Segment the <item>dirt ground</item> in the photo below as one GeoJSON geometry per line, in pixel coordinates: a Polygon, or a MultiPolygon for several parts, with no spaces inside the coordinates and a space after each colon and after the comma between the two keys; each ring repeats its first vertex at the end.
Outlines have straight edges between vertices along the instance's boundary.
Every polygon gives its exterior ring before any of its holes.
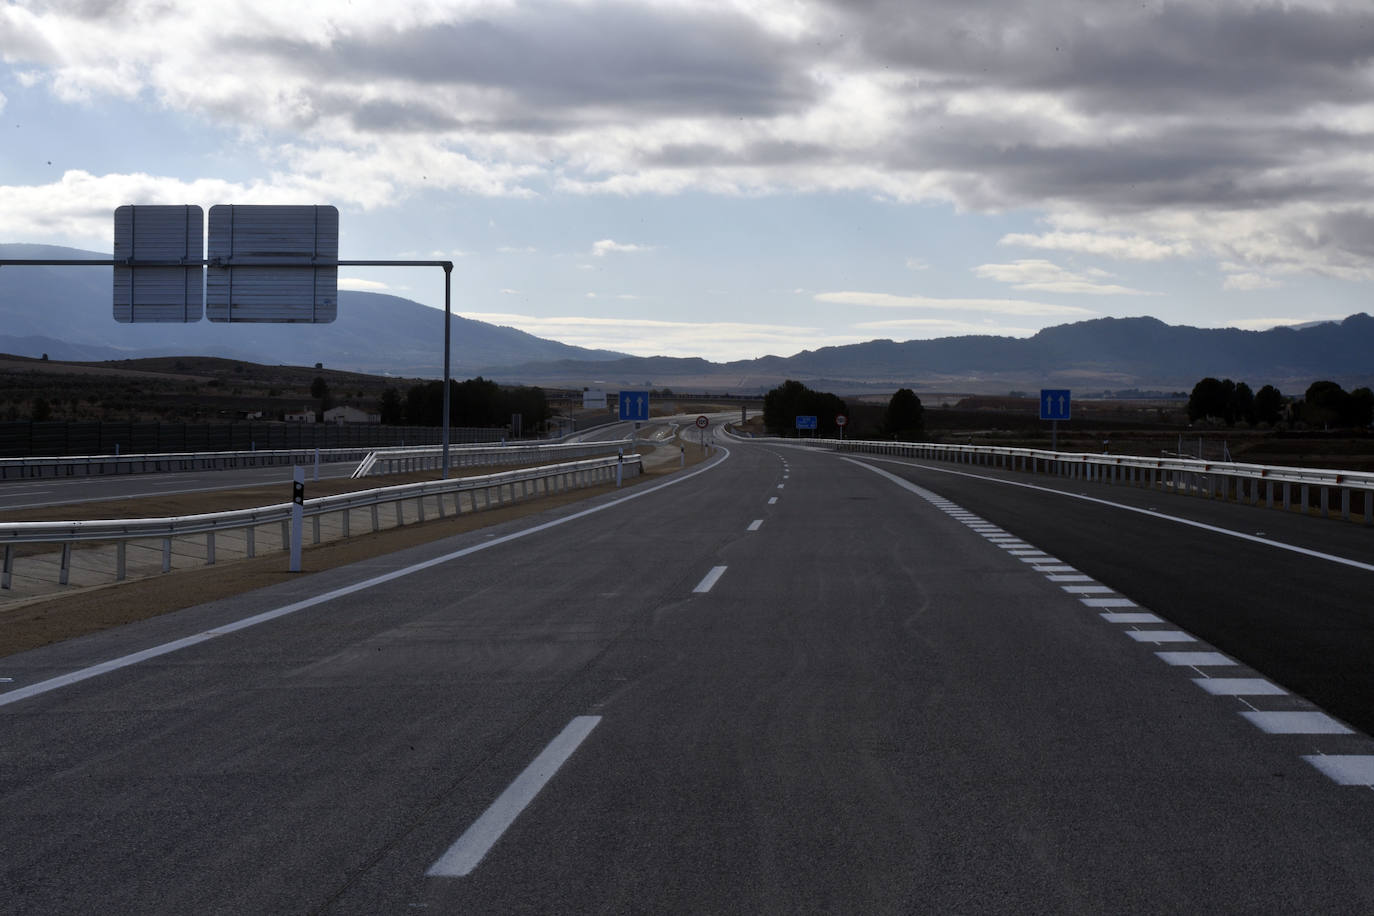
{"type": "MultiPolygon", "coordinates": [[[[85,589],[0,610],[0,657],[272,585],[301,574],[286,571],[286,555],[274,554],[85,589]]],[[[516,505],[429,521],[304,548],[302,554],[302,573],[315,573],[592,498],[615,489],[611,485],[534,498],[516,505]]],[[[164,517],[283,503],[281,486],[169,496],[145,501],[84,504],[8,513],[4,517],[31,520],[68,520],[120,517],[164,517]]],[[[307,483],[308,497],[395,484],[439,479],[438,471],[354,480],[345,479],[307,483]]],[[[625,482],[628,488],[656,481],[679,471],[677,449],[669,445],[653,457],[653,448],[638,450],[646,456],[645,473],[625,482]]],[[[700,463],[705,457],[699,448],[686,448],[687,467],[700,463]]]]}

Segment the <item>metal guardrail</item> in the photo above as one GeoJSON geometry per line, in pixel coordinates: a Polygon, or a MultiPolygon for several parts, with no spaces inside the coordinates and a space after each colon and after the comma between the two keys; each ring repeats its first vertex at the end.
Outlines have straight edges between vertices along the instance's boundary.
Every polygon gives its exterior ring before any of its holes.
{"type": "MultiPolygon", "coordinates": [[[[336,514],[343,539],[352,536],[352,512],[368,509],[368,531],[407,525],[405,505],[413,502],[412,521],[425,521],[430,507],[438,518],[453,515],[499,506],[536,496],[593,486],[617,480],[619,473],[632,478],[642,471],[641,456],[633,454],[521,469],[482,476],[393,486],[304,500],[303,515],[312,523],[312,544],[322,541],[322,520],[336,514]],[[395,526],[383,526],[379,507],[394,504],[395,526]]],[[[0,542],[4,553],[0,588],[11,589],[16,547],[23,544],[62,544],[58,583],[68,585],[74,544],[96,542],[116,544],[114,581],[127,578],[128,543],[141,540],[161,540],[161,572],[171,571],[173,539],[205,535],[205,566],[216,562],[216,535],[241,531],[244,540],[242,551],[246,557],[256,556],[258,528],[267,526],[274,539],[280,525],[280,543],[266,546],[287,550],[290,540],[291,502],[266,507],[177,517],[53,522],[0,522],[0,542]]]]}
{"type": "MultiPolygon", "coordinates": [[[[510,445],[497,447],[483,446],[457,448],[449,446],[450,466],[485,466],[517,463],[554,458],[576,458],[603,454],[609,450],[633,447],[633,440],[626,439],[606,442],[560,444],[510,445]]],[[[425,446],[420,447],[375,449],[364,458],[351,476],[357,479],[373,474],[389,474],[438,469],[442,463],[443,446],[425,446]]]]}
{"type": "MultiPolygon", "coordinates": [[[[122,455],[76,456],[0,459],[0,480],[59,477],[78,477],[144,473],[211,470],[310,464],[315,460],[316,448],[210,452],[157,453],[122,455]]],[[[360,461],[373,449],[369,446],[318,449],[320,460],[326,462],[360,461]]]]}
{"type": "Polygon", "coordinates": [[[1189,495],[1228,500],[1288,510],[1318,511],[1326,518],[1335,510],[1330,496],[1338,495],[1341,518],[1351,521],[1353,497],[1359,497],[1364,525],[1374,525],[1374,473],[1312,468],[1300,468],[1178,458],[1063,452],[1009,447],[830,439],[775,439],[755,438],[750,441],[769,441],[848,452],[886,455],[987,466],[1113,484],[1131,485],[1189,495]]]}

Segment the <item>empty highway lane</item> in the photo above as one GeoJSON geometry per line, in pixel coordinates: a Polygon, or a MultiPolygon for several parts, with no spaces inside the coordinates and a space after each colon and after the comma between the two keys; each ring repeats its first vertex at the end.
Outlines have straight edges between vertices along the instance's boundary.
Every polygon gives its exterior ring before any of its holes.
{"type": "MultiPolygon", "coordinates": [[[[1273,673],[1190,608],[1219,603],[1219,587],[1194,585],[1198,564],[1164,579],[1156,568],[1205,551],[1221,569],[1258,560],[1319,585],[1309,603],[1338,602],[1341,627],[1353,624],[1351,583],[1368,588],[1370,573],[1348,566],[1348,580],[1312,556],[1230,553],[1273,548],[1221,536],[1141,557],[1161,534],[1054,494],[1008,496],[1009,484],[759,442],[734,443],[689,474],[62,645],[0,660],[0,822],[0,907],[16,912],[1031,912],[1368,911],[1374,907],[1374,793],[1350,782],[1374,741],[1273,673]]],[[[1261,608],[1259,621],[1293,627],[1261,608]]]]}

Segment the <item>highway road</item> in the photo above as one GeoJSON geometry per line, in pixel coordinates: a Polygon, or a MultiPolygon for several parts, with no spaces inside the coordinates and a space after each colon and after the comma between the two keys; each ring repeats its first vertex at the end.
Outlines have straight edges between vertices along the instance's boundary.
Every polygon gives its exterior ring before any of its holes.
{"type": "Polygon", "coordinates": [[[1355,726],[1362,686],[1348,666],[1367,638],[1367,531],[1247,508],[934,464],[859,460],[761,441],[728,443],[717,458],[670,479],[120,629],[1,660],[0,909],[18,912],[961,912],[1368,912],[1374,909],[1374,742],[1355,726]],[[1335,682],[1347,711],[1312,702],[1298,687],[1335,682]]]}
{"type": "MultiPolygon", "coordinates": [[[[267,485],[280,483],[288,493],[293,469],[289,466],[91,477],[20,479],[0,482],[0,510],[5,510],[121,499],[134,499],[267,485]]],[[[320,479],[348,478],[358,466],[358,461],[325,463],[320,464],[320,479]]],[[[309,464],[306,468],[306,481],[313,479],[314,467],[309,464]]]]}

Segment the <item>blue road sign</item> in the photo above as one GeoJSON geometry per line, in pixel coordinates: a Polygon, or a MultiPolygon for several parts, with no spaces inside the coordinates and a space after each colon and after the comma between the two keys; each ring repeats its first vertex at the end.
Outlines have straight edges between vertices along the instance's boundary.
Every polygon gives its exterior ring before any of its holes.
{"type": "Polygon", "coordinates": [[[649,417],[649,392],[644,390],[621,390],[619,394],[619,419],[623,421],[647,421],[649,417]]]}
{"type": "Polygon", "coordinates": [[[1069,389],[1042,389],[1040,393],[1040,420],[1069,420],[1071,416],[1071,394],[1069,389]]]}
{"type": "Polygon", "coordinates": [[[808,416],[798,415],[796,418],[796,429],[800,430],[804,429],[808,429],[812,430],[817,429],[817,416],[812,415],[808,416]]]}

